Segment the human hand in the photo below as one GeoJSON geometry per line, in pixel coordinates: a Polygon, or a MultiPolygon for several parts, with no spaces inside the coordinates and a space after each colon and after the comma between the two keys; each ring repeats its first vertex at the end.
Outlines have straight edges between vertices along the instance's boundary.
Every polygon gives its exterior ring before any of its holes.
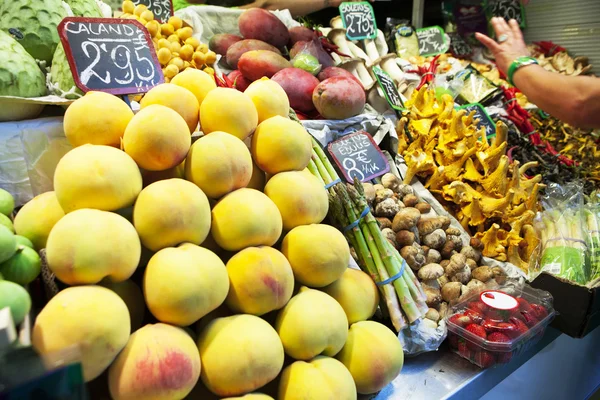
{"type": "Polygon", "coordinates": [[[506,76],[509,67],[513,61],[520,57],[530,55],[523,38],[522,33],[516,20],[512,19],[507,23],[503,18],[497,17],[493,17],[490,21],[494,29],[498,42],[485,35],[480,33],[475,34],[476,38],[492,52],[495,58],[498,67],[506,76]]]}

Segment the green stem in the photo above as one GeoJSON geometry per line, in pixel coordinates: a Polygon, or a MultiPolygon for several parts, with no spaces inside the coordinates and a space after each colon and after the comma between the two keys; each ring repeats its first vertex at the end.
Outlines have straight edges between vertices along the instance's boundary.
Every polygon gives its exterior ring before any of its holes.
{"type": "Polygon", "coordinates": [[[321,176],[319,173],[317,166],[313,160],[311,159],[307,167],[311,174],[318,178],[324,186],[326,185],[321,176]]]}
{"type": "Polygon", "coordinates": [[[318,142],[311,136],[312,141],[313,151],[318,157],[324,165],[333,181],[334,180],[339,179],[339,177],[333,166],[318,142]]]}

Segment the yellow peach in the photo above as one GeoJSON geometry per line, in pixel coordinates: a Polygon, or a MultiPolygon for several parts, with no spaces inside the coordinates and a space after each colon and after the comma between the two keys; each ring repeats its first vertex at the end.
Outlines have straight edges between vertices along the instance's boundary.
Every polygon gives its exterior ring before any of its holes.
{"type": "MultiPolygon", "coordinates": [[[[172,83],[166,83],[154,87],[144,95],[140,103],[141,110],[151,105],[156,104],[165,106],[177,112],[186,122],[190,132],[194,132],[197,127],[199,119],[199,103],[194,93],[182,86],[176,85],[172,83]]],[[[183,66],[182,64],[179,68],[181,70],[183,66]]]]}
{"type": "Polygon", "coordinates": [[[243,140],[250,136],[256,128],[258,123],[258,114],[256,108],[249,97],[243,93],[235,89],[227,88],[216,88],[208,93],[204,99],[200,107],[200,121],[202,131],[206,134],[217,131],[223,131],[233,135],[243,140]]]}
{"type": "Polygon", "coordinates": [[[250,84],[244,93],[250,97],[256,108],[258,113],[258,124],[272,117],[277,116],[288,118],[290,107],[288,96],[281,86],[278,83],[267,78],[262,78],[250,84]]]}
{"type": "Polygon", "coordinates": [[[46,247],[47,238],[52,228],[65,214],[58,201],[54,190],[38,195],[24,205],[18,212],[14,220],[14,226],[16,233],[29,239],[38,251],[46,247]]]}
{"type": "Polygon", "coordinates": [[[370,318],[374,315],[379,303],[379,295],[378,290],[372,278],[367,274],[359,270],[347,267],[342,276],[331,284],[321,289],[338,301],[344,310],[348,319],[350,325],[356,322],[366,320],[370,318]]]}
{"type": "Polygon", "coordinates": [[[180,86],[192,92],[195,96],[200,107],[204,99],[209,92],[217,87],[214,78],[205,72],[193,68],[189,68],[184,71],[176,75],[171,81],[172,84],[180,86]]]}

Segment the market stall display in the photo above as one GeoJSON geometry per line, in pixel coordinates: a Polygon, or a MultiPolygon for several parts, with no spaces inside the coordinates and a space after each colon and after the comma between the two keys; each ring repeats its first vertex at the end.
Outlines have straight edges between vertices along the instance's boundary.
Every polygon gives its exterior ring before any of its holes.
{"type": "MultiPolygon", "coordinates": [[[[79,362],[82,381],[101,386],[110,398],[266,398],[354,399],[384,390],[402,371],[406,357],[436,350],[448,336],[449,349],[483,369],[509,363],[540,339],[556,315],[569,334],[583,335],[592,327],[596,304],[579,296],[582,315],[571,316],[562,291],[553,291],[556,281],[593,299],[600,281],[598,176],[596,131],[573,128],[542,112],[506,80],[481,51],[443,53],[457,33],[433,26],[416,32],[408,22],[390,20],[384,30],[365,25],[372,34],[355,41],[343,16],[332,19],[328,28],[293,22],[289,13],[259,9],[231,10],[210,6],[189,8],[160,22],[144,3],[126,0],[109,16],[106,4],[96,0],[44,0],[43,5],[22,0],[0,5],[0,54],[11,60],[0,68],[0,78],[1,122],[36,117],[45,104],[55,104],[68,150],[52,161],[32,166],[52,190],[15,205],[12,194],[0,189],[0,308],[22,332],[51,369],[55,358],[79,362]],[[113,18],[109,22],[136,24],[161,78],[117,95],[81,86],[68,46],[59,40],[63,18],[113,18]],[[50,17],[25,20],[23,10],[42,7],[50,17]],[[419,39],[428,41],[426,54],[419,55],[419,39]],[[368,145],[347,139],[362,134],[368,145]],[[544,290],[531,289],[525,279],[544,290]]],[[[591,73],[589,61],[542,41],[532,48],[541,66],[550,71],[573,76],[591,73]]],[[[120,70],[122,60],[116,52],[110,58],[120,70]]],[[[132,75],[138,59],[127,58],[132,75]]]]}

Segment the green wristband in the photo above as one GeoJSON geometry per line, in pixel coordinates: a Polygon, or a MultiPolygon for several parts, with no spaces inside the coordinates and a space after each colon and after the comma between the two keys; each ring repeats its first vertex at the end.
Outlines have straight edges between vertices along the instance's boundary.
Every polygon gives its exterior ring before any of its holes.
{"type": "Polygon", "coordinates": [[[516,86],[513,81],[513,77],[516,71],[520,68],[525,66],[534,64],[538,65],[538,61],[535,58],[527,56],[522,56],[513,61],[510,66],[508,70],[507,79],[512,86],[516,86]]]}

